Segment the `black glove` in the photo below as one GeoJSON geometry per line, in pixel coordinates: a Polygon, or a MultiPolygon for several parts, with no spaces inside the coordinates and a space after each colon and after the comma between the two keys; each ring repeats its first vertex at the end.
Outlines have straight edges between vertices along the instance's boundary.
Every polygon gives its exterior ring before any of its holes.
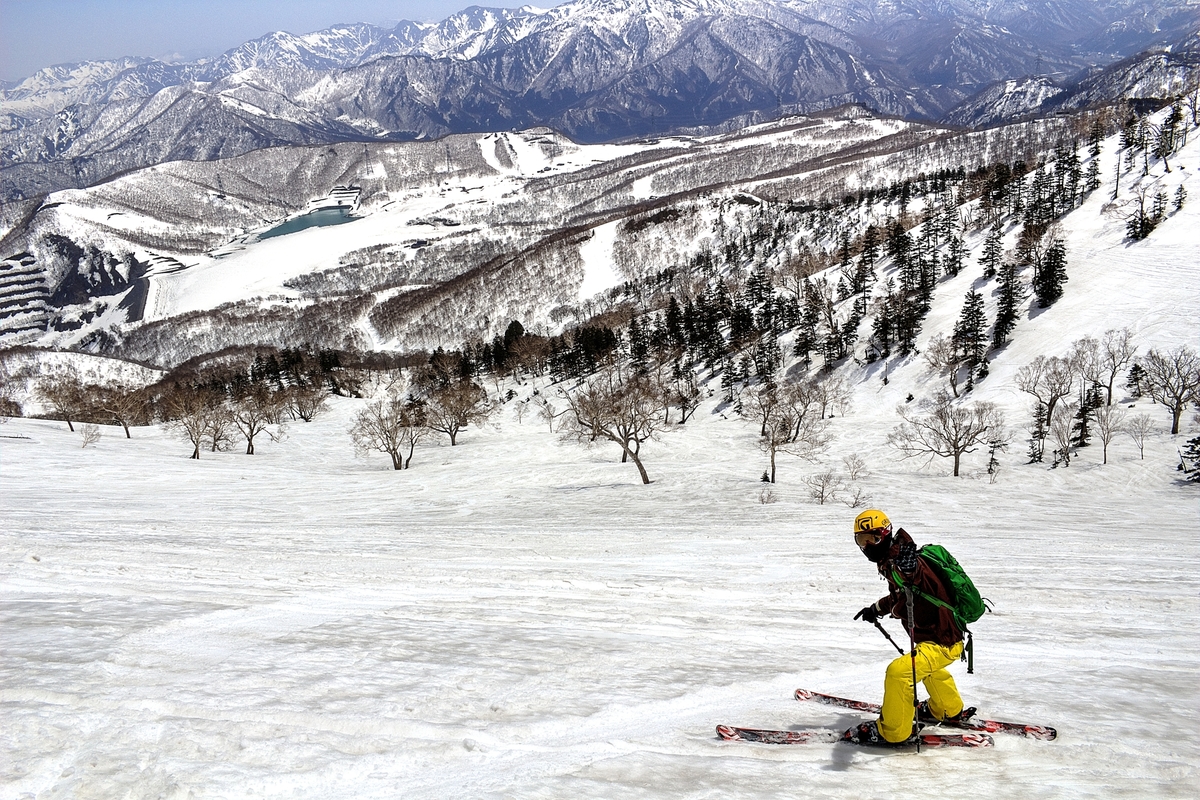
{"type": "Polygon", "coordinates": [[[879,612],[876,608],[875,604],[873,604],[864,608],[857,613],[854,618],[856,620],[861,619],[869,624],[873,624],[877,622],[879,616],[879,612]]]}
{"type": "Polygon", "coordinates": [[[911,541],[903,541],[897,547],[897,552],[892,561],[902,574],[911,575],[917,568],[917,548],[911,541]]]}

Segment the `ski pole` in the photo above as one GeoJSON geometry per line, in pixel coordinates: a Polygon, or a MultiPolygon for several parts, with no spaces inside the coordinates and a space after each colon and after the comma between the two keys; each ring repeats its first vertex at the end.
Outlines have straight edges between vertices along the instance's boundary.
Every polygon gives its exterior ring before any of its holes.
{"type": "Polygon", "coordinates": [[[921,740],[919,734],[919,705],[916,676],[916,662],[914,604],[911,587],[904,586],[908,614],[911,654],[914,711],[913,720],[913,731],[917,734],[916,749],[919,755],[921,740]]]}
{"type": "Polygon", "coordinates": [[[903,655],[905,651],[898,645],[882,625],[876,620],[874,623],[875,626],[896,649],[899,654],[903,655]]]}

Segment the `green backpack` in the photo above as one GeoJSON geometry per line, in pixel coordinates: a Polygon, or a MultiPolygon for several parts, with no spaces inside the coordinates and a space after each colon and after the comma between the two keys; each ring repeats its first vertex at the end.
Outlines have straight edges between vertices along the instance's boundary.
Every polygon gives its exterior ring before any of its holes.
{"type": "MultiPolygon", "coordinates": [[[[962,657],[968,662],[968,672],[973,674],[973,637],[967,626],[981,618],[985,612],[991,611],[970,578],[950,552],[940,545],[929,544],[921,547],[917,552],[935,572],[941,580],[952,600],[950,604],[923,592],[914,586],[913,592],[937,606],[950,609],[958,626],[966,636],[967,643],[962,657]]],[[[898,572],[893,571],[893,578],[899,587],[905,588],[905,584],[898,572]]]]}

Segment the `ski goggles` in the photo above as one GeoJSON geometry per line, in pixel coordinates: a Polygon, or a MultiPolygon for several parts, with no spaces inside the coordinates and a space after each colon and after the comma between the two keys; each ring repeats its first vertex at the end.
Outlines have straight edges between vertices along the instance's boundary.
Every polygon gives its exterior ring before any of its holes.
{"type": "Polygon", "coordinates": [[[854,535],[855,542],[861,548],[871,545],[877,544],[892,533],[891,528],[878,528],[867,531],[856,532],[854,535]]]}

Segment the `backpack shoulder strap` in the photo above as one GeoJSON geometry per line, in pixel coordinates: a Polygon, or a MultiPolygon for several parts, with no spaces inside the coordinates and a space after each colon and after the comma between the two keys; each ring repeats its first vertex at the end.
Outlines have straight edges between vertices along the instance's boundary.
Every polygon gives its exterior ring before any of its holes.
{"type": "Polygon", "coordinates": [[[900,588],[907,588],[925,600],[939,607],[950,610],[956,624],[965,635],[971,633],[960,618],[956,608],[952,605],[923,591],[914,584],[906,584],[898,570],[892,569],[892,578],[900,588]]]}

